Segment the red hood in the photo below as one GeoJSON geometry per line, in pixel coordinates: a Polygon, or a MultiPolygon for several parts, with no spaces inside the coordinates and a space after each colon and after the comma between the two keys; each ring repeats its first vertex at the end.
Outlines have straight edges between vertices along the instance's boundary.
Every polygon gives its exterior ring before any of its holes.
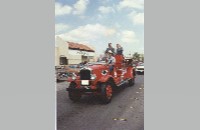
{"type": "Polygon", "coordinates": [[[100,70],[109,68],[107,66],[103,65],[92,65],[87,67],[90,68],[94,70],[100,69],[98,70],[100,70]]]}

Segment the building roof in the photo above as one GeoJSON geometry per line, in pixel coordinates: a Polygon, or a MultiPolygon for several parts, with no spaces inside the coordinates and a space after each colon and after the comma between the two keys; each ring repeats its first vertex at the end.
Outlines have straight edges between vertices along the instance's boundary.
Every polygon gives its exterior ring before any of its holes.
{"type": "Polygon", "coordinates": [[[95,52],[95,51],[86,45],[78,43],[70,42],[69,41],[67,42],[69,46],[69,49],[80,50],[84,51],[95,52]]]}

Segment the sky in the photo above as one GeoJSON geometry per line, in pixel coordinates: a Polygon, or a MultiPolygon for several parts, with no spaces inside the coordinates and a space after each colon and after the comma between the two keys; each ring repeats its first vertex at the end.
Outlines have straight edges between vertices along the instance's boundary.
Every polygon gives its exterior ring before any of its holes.
{"type": "Polygon", "coordinates": [[[55,35],[58,35],[66,41],[68,41],[80,43],[93,46],[95,48],[97,55],[101,54],[107,49],[108,43],[112,43],[113,47],[116,48],[116,43],[121,44],[124,50],[124,54],[127,55],[135,53],[135,52],[144,53],[144,0],[55,0],[55,35]]]}

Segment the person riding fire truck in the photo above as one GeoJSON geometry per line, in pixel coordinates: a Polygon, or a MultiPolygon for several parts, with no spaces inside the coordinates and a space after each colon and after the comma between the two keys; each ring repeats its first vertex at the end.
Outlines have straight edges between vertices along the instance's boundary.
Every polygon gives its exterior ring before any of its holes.
{"type": "Polygon", "coordinates": [[[116,60],[114,56],[112,55],[114,55],[112,51],[110,49],[108,52],[108,57],[107,61],[108,59],[107,65],[109,65],[109,72],[111,73],[113,70],[114,66],[116,62],[116,60]]]}

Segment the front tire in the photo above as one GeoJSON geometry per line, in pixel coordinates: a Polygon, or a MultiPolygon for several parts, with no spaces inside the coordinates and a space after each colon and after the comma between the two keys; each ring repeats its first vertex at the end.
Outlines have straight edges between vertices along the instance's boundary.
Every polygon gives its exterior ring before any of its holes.
{"type": "MultiPolygon", "coordinates": [[[[69,91],[68,93],[70,100],[75,101],[79,101],[81,97],[81,93],[79,92],[69,91]]],[[[70,83],[69,88],[75,88],[76,86],[76,84],[74,83],[70,83]]]]}
{"type": "Polygon", "coordinates": [[[111,85],[107,83],[103,83],[103,85],[102,83],[100,87],[101,89],[101,98],[103,103],[106,104],[110,103],[111,102],[113,93],[113,89],[111,85]]]}

